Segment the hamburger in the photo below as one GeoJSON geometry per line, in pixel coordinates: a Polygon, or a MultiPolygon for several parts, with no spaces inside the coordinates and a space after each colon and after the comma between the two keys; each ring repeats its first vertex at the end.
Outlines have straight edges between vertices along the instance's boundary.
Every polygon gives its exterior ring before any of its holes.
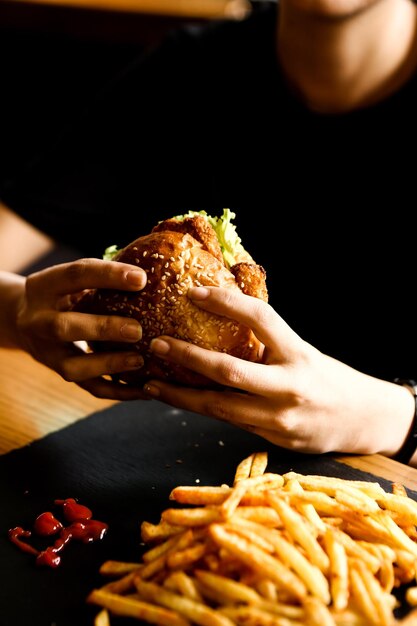
{"type": "Polygon", "coordinates": [[[114,379],[133,385],[143,385],[148,379],[160,379],[174,383],[196,387],[209,387],[215,385],[207,377],[160,358],[150,352],[149,345],[152,339],[161,335],[169,335],[211,350],[221,351],[249,361],[257,362],[261,361],[263,346],[250,329],[234,320],[210,313],[193,304],[186,294],[191,286],[218,286],[240,291],[268,302],[265,269],[255,262],[243,246],[232,221],[236,215],[226,208],[221,217],[212,217],[204,211],[193,212],[167,219],[156,224],[150,233],[140,236],[122,249],[112,246],[105,251],[104,258],[117,262],[124,262],[139,266],[147,272],[147,283],[143,291],[133,292],[99,289],[87,291],[75,308],[79,311],[108,315],[120,315],[136,318],[142,327],[142,338],[135,345],[115,342],[90,342],[89,346],[92,351],[127,350],[135,349],[143,356],[144,364],[141,369],[117,374],[114,379]]]}

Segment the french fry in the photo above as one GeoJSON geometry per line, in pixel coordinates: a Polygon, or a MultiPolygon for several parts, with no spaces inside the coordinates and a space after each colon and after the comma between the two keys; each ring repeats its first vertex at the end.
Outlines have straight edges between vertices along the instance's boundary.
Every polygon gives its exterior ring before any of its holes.
{"type": "Polygon", "coordinates": [[[168,499],[182,506],[163,510],[159,523],[141,522],[140,534],[147,548],[136,562],[106,561],[99,572],[111,580],[89,594],[87,600],[101,608],[95,619],[94,626],[109,626],[109,615],[114,614],[165,626],[417,626],[417,612],[402,620],[396,620],[393,613],[398,604],[393,590],[400,585],[412,583],[404,595],[409,606],[417,606],[417,503],[410,498],[402,485],[394,483],[390,494],[377,483],[295,473],[277,474],[267,471],[267,454],[262,452],[250,455],[236,467],[232,486],[181,486],[173,488],[168,499]]]}
{"type": "Polygon", "coordinates": [[[353,598],[369,624],[379,626],[378,616],[377,616],[373,602],[368,594],[366,586],[358,570],[352,567],[353,568],[349,568],[350,578],[350,587],[353,598]]]}
{"type": "Polygon", "coordinates": [[[417,558],[417,544],[409,538],[407,534],[394,522],[390,516],[385,514],[380,516],[382,522],[387,529],[394,541],[395,545],[406,550],[417,558]]]}
{"type": "Polygon", "coordinates": [[[201,542],[193,545],[180,551],[176,551],[168,556],[166,561],[167,565],[170,569],[174,569],[187,568],[192,564],[199,561],[206,553],[208,549],[206,543],[201,542]]]}
{"type": "Polygon", "coordinates": [[[322,572],[326,572],[329,566],[329,558],[317,540],[315,536],[310,530],[309,526],[298,512],[291,508],[284,499],[279,497],[273,492],[268,493],[268,500],[271,506],[276,510],[286,529],[293,538],[297,542],[302,546],[308,555],[312,563],[318,567],[322,572]]]}
{"type": "Polygon", "coordinates": [[[175,509],[166,509],[162,514],[162,520],[173,526],[180,526],[185,527],[204,526],[211,523],[219,521],[221,518],[221,513],[219,507],[199,507],[192,509],[187,508],[175,509]]]}
{"type": "Polygon", "coordinates": [[[122,576],[131,572],[136,571],[144,565],[140,563],[130,562],[124,562],[109,560],[102,564],[99,570],[100,574],[111,577],[117,577],[122,576]]]}
{"type": "Polygon", "coordinates": [[[187,531],[182,531],[182,532],[170,537],[162,543],[158,544],[142,554],[142,558],[145,563],[151,562],[155,560],[171,550],[175,546],[178,544],[179,538],[184,538],[184,536],[192,538],[189,530],[187,535],[186,533],[187,531]]]}
{"type": "Polygon", "coordinates": [[[222,504],[220,508],[221,513],[224,518],[230,517],[232,515],[247,492],[255,488],[259,488],[262,484],[266,484],[268,489],[273,489],[281,487],[284,483],[282,476],[261,473],[260,475],[254,475],[249,478],[239,480],[222,504]]]}
{"type": "Polygon", "coordinates": [[[373,555],[367,550],[365,549],[360,541],[355,541],[352,537],[342,530],[338,528],[333,528],[333,530],[335,537],[345,549],[348,556],[355,557],[365,562],[368,568],[374,573],[376,573],[380,567],[380,562],[378,558],[373,555]]]}
{"type": "Polygon", "coordinates": [[[387,546],[380,544],[372,544],[368,543],[363,545],[369,552],[377,557],[380,563],[380,568],[378,572],[378,577],[381,587],[386,591],[390,591],[395,585],[394,561],[396,560],[396,552],[387,546]]]}
{"type": "Polygon", "coordinates": [[[98,589],[92,591],[86,601],[104,607],[116,615],[126,617],[131,617],[140,620],[144,620],[150,623],[160,626],[190,626],[190,622],[174,612],[159,606],[138,600],[135,598],[113,594],[103,590],[98,589]]]}
{"type": "Polygon", "coordinates": [[[270,507],[266,506],[240,506],[236,511],[236,516],[244,519],[256,522],[263,524],[268,527],[272,527],[274,528],[279,527],[282,525],[279,517],[275,510],[270,507]]]}
{"type": "Polygon", "coordinates": [[[108,583],[101,588],[111,593],[118,594],[126,594],[133,590],[134,586],[133,584],[133,580],[135,572],[131,572],[118,579],[108,583]]]}
{"type": "Polygon", "coordinates": [[[185,529],[181,526],[174,526],[162,520],[157,524],[153,524],[144,520],[141,525],[141,536],[142,540],[146,543],[156,541],[167,538],[171,536],[180,533],[185,529]]]}
{"type": "Polygon", "coordinates": [[[107,609],[102,609],[95,617],[94,622],[94,626],[111,626],[110,623],[110,618],[107,609]]]}
{"type": "Polygon", "coordinates": [[[414,607],[417,606],[417,587],[413,586],[415,587],[410,587],[406,590],[405,595],[406,600],[408,604],[414,607]]]}
{"type": "Polygon", "coordinates": [[[411,524],[417,524],[417,503],[410,498],[395,494],[383,493],[377,499],[378,504],[387,510],[400,513],[403,518],[409,519],[411,524]]]}
{"type": "Polygon", "coordinates": [[[231,619],[233,624],[236,624],[244,626],[291,626],[291,623],[285,618],[280,617],[282,616],[273,615],[255,606],[226,606],[221,609],[222,614],[231,619]]]}
{"type": "Polygon", "coordinates": [[[204,604],[188,598],[181,596],[153,583],[143,581],[137,576],[135,583],[138,593],[148,601],[156,603],[176,612],[179,615],[184,617],[193,623],[203,626],[233,626],[233,623],[226,617],[204,604]]]}
{"type": "Polygon", "coordinates": [[[217,487],[203,486],[178,486],[173,489],[168,498],[182,504],[189,504],[202,506],[207,505],[221,505],[231,492],[232,488],[224,486],[217,487]]]}
{"type": "Polygon", "coordinates": [[[264,473],[268,463],[268,456],[266,452],[257,452],[254,456],[252,462],[250,470],[250,476],[251,478],[260,476],[264,473]]]}
{"type": "Polygon", "coordinates": [[[285,565],[298,574],[299,579],[303,582],[312,595],[318,598],[326,605],[330,603],[330,594],[328,581],[320,569],[315,565],[309,562],[300,550],[292,544],[287,541],[284,537],[275,534],[273,539],[274,547],[278,555],[285,565]]]}
{"type": "Polygon", "coordinates": [[[291,570],[278,560],[274,558],[257,547],[252,545],[245,539],[231,533],[226,530],[219,524],[213,524],[210,528],[210,533],[214,541],[226,549],[233,554],[245,564],[253,568],[263,577],[269,578],[284,588],[288,593],[296,598],[300,599],[306,596],[307,591],[303,582],[291,570]]]}
{"type": "Polygon", "coordinates": [[[234,522],[230,523],[226,523],[222,526],[227,530],[229,530],[245,538],[250,542],[266,552],[270,553],[274,553],[274,547],[272,543],[268,539],[263,537],[262,533],[258,535],[256,531],[247,524],[252,522],[244,519],[239,519],[234,522]]]}
{"type": "Polygon", "coordinates": [[[332,605],[337,612],[347,609],[349,597],[349,585],[348,560],[344,546],[337,540],[335,530],[329,527],[324,536],[324,544],[329,558],[330,564],[329,574],[332,605]]]}
{"type": "Polygon", "coordinates": [[[392,485],[392,491],[394,495],[408,497],[408,494],[406,489],[404,485],[398,482],[394,482],[392,485]]]}
{"type": "Polygon", "coordinates": [[[257,581],[256,587],[260,595],[264,598],[273,602],[277,602],[278,598],[277,587],[273,582],[268,579],[262,579],[257,581]]]}
{"type": "Polygon", "coordinates": [[[251,471],[252,464],[255,456],[255,452],[249,456],[243,459],[238,465],[236,469],[234,478],[233,485],[236,485],[241,480],[249,478],[251,471]]]}
{"type": "Polygon", "coordinates": [[[367,594],[373,603],[377,622],[381,626],[389,626],[392,622],[392,616],[391,603],[388,599],[388,595],[382,589],[374,576],[361,561],[354,561],[352,565],[360,575],[366,589],[367,594]]]}
{"type": "Polygon", "coordinates": [[[202,570],[196,570],[195,573],[198,581],[202,582],[205,586],[215,590],[221,590],[222,597],[229,601],[249,603],[257,603],[261,601],[261,598],[257,592],[245,585],[230,578],[202,570]]]}
{"type": "Polygon", "coordinates": [[[317,597],[309,597],[304,600],[303,605],[305,612],[305,623],[311,626],[336,626],[335,620],[326,605],[321,602],[317,597]]]}
{"type": "Polygon", "coordinates": [[[202,598],[200,593],[198,590],[195,580],[189,576],[183,571],[175,571],[166,578],[164,582],[164,586],[169,589],[179,592],[186,597],[197,601],[202,603],[202,598]]]}
{"type": "Polygon", "coordinates": [[[348,489],[349,487],[361,490],[363,492],[371,497],[375,498],[385,493],[379,483],[375,483],[364,481],[349,480],[333,477],[314,475],[305,475],[294,472],[289,472],[283,475],[284,479],[296,478],[304,489],[315,491],[319,491],[333,495],[337,489],[348,489]]]}

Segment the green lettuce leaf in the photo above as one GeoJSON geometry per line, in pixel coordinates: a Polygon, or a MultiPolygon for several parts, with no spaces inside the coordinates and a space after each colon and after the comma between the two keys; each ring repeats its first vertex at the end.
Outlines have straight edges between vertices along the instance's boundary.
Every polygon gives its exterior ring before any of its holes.
{"type": "Polygon", "coordinates": [[[227,208],[223,210],[223,215],[219,217],[215,217],[208,215],[206,211],[190,211],[185,214],[176,216],[174,219],[182,220],[188,217],[193,217],[199,215],[206,218],[215,231],[219,242],[226,266],[231,267],[237,262],[238,255],[245,253],[245,249],[241,243],[241,239],[236,232],[236,227],[232,221],[237,215],[227,208]]]}

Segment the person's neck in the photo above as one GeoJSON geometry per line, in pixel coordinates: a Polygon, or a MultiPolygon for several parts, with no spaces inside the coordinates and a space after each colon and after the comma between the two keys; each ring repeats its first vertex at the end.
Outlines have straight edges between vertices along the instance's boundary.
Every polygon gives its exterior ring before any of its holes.
{"type": "Polygon", "coordinates": [[[409,0],[379,0],[361,11],[349,16],[325,16],[314,15],[293,6],[292,2],[283,0],[280,6],[278,29],[278,58],[290,85],[309,109],[324,113],[342,113],[373,104],[384,99],[397,90],[408,80],[417,66],[417,7],[409,0]]]}

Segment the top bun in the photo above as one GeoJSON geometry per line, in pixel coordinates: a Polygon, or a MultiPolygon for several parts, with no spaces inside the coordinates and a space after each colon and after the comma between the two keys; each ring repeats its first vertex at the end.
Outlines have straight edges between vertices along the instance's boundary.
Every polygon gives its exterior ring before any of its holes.
{"type": "Polygon", "coordinates": [[[208,235],[207,222],[204,218],[204,229],[200,232],[198,226],[199,217],[193,217],[183,221],[167,220],[158,224],[150,234],[140,237],[118,252],[113,260],[140,266],[147,273],[147,283],[143,291],[131,292],[99,289],[89,291],[77,306],[77,310],[99,314],[128,316],[137,319],[142,327],[142,339],[135,344],[100,342],[91,342],[90,347],[93,351],[128,350],[136,349],[145,359],[142,369],[117,374],[116,379],[130,384],[143,385],[148,379],[158,379],[195,387],[215,387],[213,381],[186,368],[159,358],[150,352],[149,345],[152,339],[161,335],[169,335],[211,350],[224,352],[249,361],[258,362],[262,359],[263,346],[248,327],[230,319],[207,312],[193,304],[186,293],[192,286],[217,286],[241,291],[267,300],[265,272],[261,266],[245,261],[236,264],[228,269],[222,259],[220,247],[216,248],[213,237],[217,240],[214,232],[208,235]]]}

